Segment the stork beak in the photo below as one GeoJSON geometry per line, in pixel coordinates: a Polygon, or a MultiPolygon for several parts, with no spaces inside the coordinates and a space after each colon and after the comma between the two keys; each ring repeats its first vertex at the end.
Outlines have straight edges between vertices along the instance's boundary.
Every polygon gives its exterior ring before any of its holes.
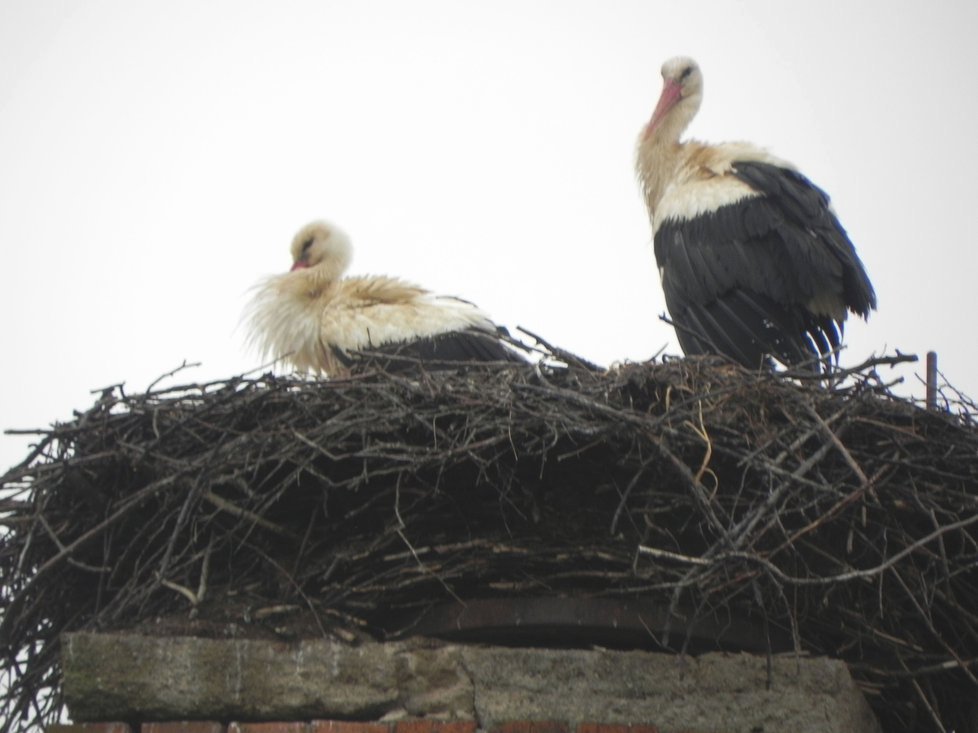
{"type": "Polygon", "coordinates": [[[682,84],[676,80],[666,80],[660,97],[647,128],[649,132],[655,129],[670,110],[680,101],[682,93],[682,84]]]}
{"type": "Polygon", "coordinates": [[[309,263],[306,261],[301,259],[296,261],[295,261],[293,265],[290,269],[290,271],[295,271],[300,269],[304,269],[309,267],[309,263]]]}

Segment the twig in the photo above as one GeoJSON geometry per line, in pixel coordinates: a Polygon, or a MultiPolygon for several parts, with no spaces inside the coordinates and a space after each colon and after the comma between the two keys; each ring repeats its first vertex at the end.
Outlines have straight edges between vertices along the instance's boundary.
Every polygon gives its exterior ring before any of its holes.
{"type": "Polygon", "coordinates": [[[860,481],[860,487],[869,487],[869,480],[864,472],[835,433],[811,405],[809,404],[807,408],[810,415],[818,424],[826,438],[830,440],[832,444],[841,455],[860,481]]]}
{"type": "MultiPolygon", "coordinates": [[[[690,565],[703,565],[707,563],[720,563],[727,560],[740,560],[761,565],[781,582],[799,586],[814,586],[844,583],[854,580],[874,577],[892,567],[904,557],[920,549],[932,541],[947,533],[978,523],[978,514],[962,520],[946,525],[909,545],[883,562],[871,568],[851,571],[829,576],[803,578],[789,575],[765,558],[753,553],[737,551],[717,553],[707,560],[700,558],[673,553],[670,558],[690,565]]],[[[637,550],[643,554],[657,555],[665,551],[655,548],[640,545],[637,550]]]]}
{"type": "Polygon", "coordinates": [[[171,581],[161,578],[158,580],[162,586],[175,591],[187,598],[193,607],[197,606],[199,602],[199,598],[194,592],[183,586],[171,581]]]}
{"type": "MultiPolygon", "coordinates": [[[[146,390],[147,393],[152,392],[159,383],[168,378],[186,369],[195,368],[201,366],[201,362],[187,362],[185,359],[179,366],[159,376],[150,383],[146,390]]],[[[117,387],[123,387],[120,383],[117,387]]]]}
{"type": "Polygon", "coordinates": [[[230,514],[244,518],[256,525],[268,530],[280,536],[285,537],[292,538],[294,533],[255,513],[240,507],[210,490],[203,492],[202,497],[210,503],[219,509],[230,514]]]}

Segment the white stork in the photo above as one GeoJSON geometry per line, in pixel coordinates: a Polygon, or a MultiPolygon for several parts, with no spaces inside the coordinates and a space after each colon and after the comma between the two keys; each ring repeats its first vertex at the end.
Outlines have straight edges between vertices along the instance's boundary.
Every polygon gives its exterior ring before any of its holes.
{"type": "Polygon", "coordinates": [[[353,258],[350,239],[338,226],[318,220],[303,227],[294,237],[291,247],[293,265],[289,273],[270,277],[258,285],[249,309],[250,340],[265,357],[287,360],[298,370],[342,377],[357,361],[358,352],[382,353],[385,368],[400,368],[423,361],[431,369],[461,361],[523,361],[522,357],[502,343],[502,332],[483,311],[465,300],[437,295],[395,278],[380,276],[342,277],[353,258]]]}
{"type": "Polygon", "coordinates": [[[785,365],[827,368],[837,355],[848,310],[864,318],[876,307],[876,295],[856,251],[830,206],[828,196],[791,165],[748,143],[707,144],[679,139],[699,109],[703,93],[703,77],[695,60],[679,56],[662,64],[663,89],[658,104],[638,140],[636,166],[651,220],[655,253],[667,305],[681,347],[686,354],[722,354],[750,368],[770,364],[771,357],[785,365]]]}

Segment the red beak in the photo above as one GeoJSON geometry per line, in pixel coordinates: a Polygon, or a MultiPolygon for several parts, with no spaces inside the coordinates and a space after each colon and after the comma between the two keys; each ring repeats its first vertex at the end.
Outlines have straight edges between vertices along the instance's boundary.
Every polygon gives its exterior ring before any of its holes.
{"type": "Polygon", "coordinates": [[[294,270],[309,268],[309,263],[302,259],[296,261],[290,269],[290,271],[296,271],[294,270]]]}
{"type": "Polygon", "coordinates": [[[664,84],[662,92],[647,128],[648,133],[651,133],[658,125],[665,116],[681,99],[682,86],[680,82],[675,80],[667,80],[664,84]]]}

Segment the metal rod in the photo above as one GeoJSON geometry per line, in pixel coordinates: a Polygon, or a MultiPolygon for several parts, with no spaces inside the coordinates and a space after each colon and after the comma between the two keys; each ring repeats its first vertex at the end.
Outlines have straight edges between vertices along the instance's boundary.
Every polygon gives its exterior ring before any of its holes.
{"type": "Polygon", "coordinates": [[[937,355],[935,351],[928,351],[926,355],[926,404],[928,409],[933,410],[937,410],[937,380],[938,376],[937,361],[937,355]]]}

